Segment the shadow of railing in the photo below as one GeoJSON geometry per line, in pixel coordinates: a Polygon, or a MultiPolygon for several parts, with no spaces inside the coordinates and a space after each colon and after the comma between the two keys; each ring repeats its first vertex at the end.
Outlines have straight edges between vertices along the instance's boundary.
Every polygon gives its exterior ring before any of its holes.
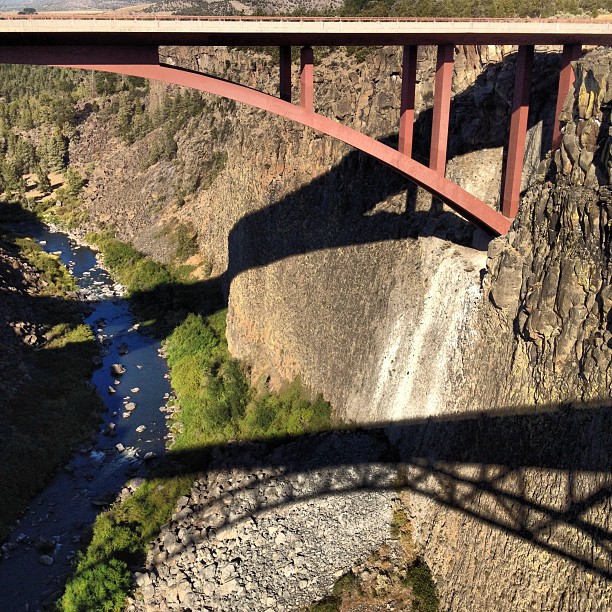
{"type": "MultiPolygon", "coordinates": [[[[612,501],[612,408],[607,397],[607,404],[576,408],[569,406],[523,406],[495,413],[471,413],[389,423],[303,436],[239,442],[188,451],[171,451],[157,476],[163,478],[214,470],[272,471],[274,479],[300,474],[318,473],[318,485],[305,494],[288,494],[270,503],[263,495],[239,516],[214,525],[216,532],[264,511],[314,498],[360,490],[405,490],[480,521],[605,578],[612,578],[612,521],[606,509],[612,501]]],[[[211,496],[197,511],[204,514],[218,502],[227,502],[242,489],[230,486],[226,490],[211,496]]],[[[246,486],[265,487],[266,479],[249,480],[246,486]]]]}

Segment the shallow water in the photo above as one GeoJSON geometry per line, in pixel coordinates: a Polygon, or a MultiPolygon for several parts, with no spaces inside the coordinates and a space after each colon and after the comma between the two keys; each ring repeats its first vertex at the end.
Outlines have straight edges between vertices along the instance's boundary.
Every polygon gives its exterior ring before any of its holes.
{"type": "Polygon", "coordinates": [[[164,413],[159,410],[165,403],[170,390],[166,362],[159,356],[160,342],[138,332],[127,301],[121,298],[121,287],[116,285],[108,273],[98,266],[94,251],[79,245],[64,233],[53,231],[39,224],[24,224],[15,229],[35,239],[48,252],[55,252],[76,277],[80,294],[92,302],[93,311],[85,320],[92,328],[102,346],[103,365],[93,373],[92,381],[103,399],[106,409],[95,444],[83,445],[66,466],[58,471],[40,495],[34,499],[7,541],[12,549],[0,559],[0,612],[43,609],[42,602],[56,599],[70,570],[70,562],[79,546],[81,533],[91,525],[100,511],[99,504],[115,495],[131,478],[144,475],[147,467],[142,459],[148,451],[160,456],[164,450],[164,437],[167,431],[164,413]],[[32,543],[41,536],[55,541],[54,551],[45,553],[53,559],[53,565],[41,564],[41,553],[32,543]],[[111,376],[110,365],[121,363],[127,369],[122,376],[111,376]],[[128,418],[123,418],[127,401],[137,405],[128,418]],[[108,426],[111,422],[117,426],[109,436],[108,426]],[[115,447],[120,443],[127,449],[120,452],[115,447]],[[140,433],[135,430],[143,424],[146,429],[140,433]],[[119,348],[127,350],[127,354],[119,355],[119,348]],[[109,387],[115,390],[115,394],[108,394],[109,387]]]}

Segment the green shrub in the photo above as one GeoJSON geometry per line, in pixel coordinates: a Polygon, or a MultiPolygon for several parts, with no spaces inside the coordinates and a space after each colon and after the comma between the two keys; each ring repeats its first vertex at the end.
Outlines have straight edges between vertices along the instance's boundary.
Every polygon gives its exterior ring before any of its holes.
{"type": "Polygon", "coordinates": [[[126,594],[130,589],[132,581],[130,573],[125,563],[116,559],[111,559],[107,562],[98,564],[76,575],[67,585],[65,593],[59,603],[59,608],[65,612],[90,612],[94,610],[104,612],[118,612],[123,611],[126,594]]]}
{"type": "Polygon", "coordinates": [[[42,292],[43,295],[57,295],[64,294],[69,291],[74,291],[76,287],[75,280],[61,262],[58,257],[47,253],[35,242],[29,238],[16,238],[15,243],[19,248],[22,255],[29,263],[40,271],[44,279],[49,284],[42,292]]]}
{"type": "Polygon", "coordinates": [[[169,283],[173,280],[171,275],[164,266],[148,258],[141,258],[135,265],[127,276],[128,286],[130,293],[149,291],[165,283],[169,283]]]}
{"type": "Polygon", "coordinates": [[[439,600],[436,586],[429,567],[421,558],[417,558],[414,564],[406,570],[405,583],[412,588],[414,600],[414,609],[419,612],[436,612],[439,608],[439,600]]]}
{"type": "Polygon", "coordinates": [[[245,438],[262,438],[286,435],[301,435],[305,433],[319,431],[329,428],[331,424],[331,406],[320,395],[313,401],[308,398],[298,378],[292,384],[278,394],[272,394],[268,393],[254,399],[247,408],[245,419],[241,424],[241,435],[245,438]]]}
{"type": "Polygon", "coordinates": [[[197,235],[195,231],[183,223],[177,225],[172,236],[173,241],[175,245],[175,258],[180,261],[184,261],[198,252],[197,235]]]}

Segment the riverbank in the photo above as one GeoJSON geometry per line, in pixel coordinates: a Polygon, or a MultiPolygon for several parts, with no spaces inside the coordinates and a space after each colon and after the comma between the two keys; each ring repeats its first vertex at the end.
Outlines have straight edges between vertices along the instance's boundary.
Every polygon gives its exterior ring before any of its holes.
{"type": "Polygon", "coordinates": [[[34,494],[46,483],[53,472],[66,461],[78,444],[88,439],[95,430],[104,405],[90,382],[98,349],[92,330],[83,322],[84,314],[78,300],[76,283],[56,256],[47,254],[33,241],[4,231],[0,229],[0,309],[2,354],[0,358],[0,382],[3,401],[0,407],[3,426],[0,436],[0,481],[4,490],[0,507],[0,539],[4,539],[14,523],[34,494]]]}

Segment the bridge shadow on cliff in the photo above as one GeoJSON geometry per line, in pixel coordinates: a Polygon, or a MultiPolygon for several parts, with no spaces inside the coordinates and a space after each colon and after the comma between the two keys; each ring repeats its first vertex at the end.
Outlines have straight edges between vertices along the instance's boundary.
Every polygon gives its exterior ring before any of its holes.
{"type": "MultiPolygon", "coordinates": [[[[432,236],[464,245],[472,245],[474,225],[435,202],[406,178],[363,153],[351,149],[338,164],[301,187],[283,196],[282,175],[262,177],[267,205],[240,218],[228,232],[228,267],[220,277],[191,286],[188,290],[171,285],[135,295],[137,301],[163,301],[170,310],[177,305],[177,293],[195,295],[220,291],[226,303],[232,281],[242,273],[297,256],[319,251],[432,236]]],[[[509,104],[506,100],[512,94],[515,57],[513,53],[500,63],[490,65],[476,80],[476,84],[453,98],[451,106],[451,131],[449,139],[449,158],[484,149],[505,147],[509,130],[509,104]]],[[[542,152],[548,149],[552,132],[555,84],[559,57],[555,54],[538,53],[535,58],[536,72],[545,76],[534,84],[533,104],[530,113],[529,128],[543,121],[542,152]]],[[[422,111],[415,123],[414,159],[427,163],[433,110],[422,111]]],[[[380,139],[392,146],[397,146],[397,133],[380,139]]]]}
{"type": "Polygon", "coordinates": [[[612,403],[575,408],[570,405],[520,406],[495,412],[461,414],[387,423],[296,437],[232,443],[185,452],[170,452],[157,477],[174,477],[177,473],[206,477],[205,471],[234,471],[233,481],[205,499],[194,510],[210,520],[212,507],[230,503],[246,489],[256,492],[253,502],[235,518],[221,520],[202,529],[210,539],[231,525],[257,517],[258,513],[329,495],[339,495],[350,491],[377,490],[408,491],[411,502],[425,499],[469,517],[606,579],[612,579],[612,527],[607,509],[612,501],[612,403]],[[274,480],[276,485],[298,474],[318,476],[308,491],[285,488],[285,492],[271,500],[264,495],[267,484],[274,480]]]}
{"type": "MultiPolygon", "coordinates": [[[[267,178],[267,194],[269,205],[243,216],[230,230],[228,241],[228,267],[224,283],[227,289],[235,277],[243,272],[291,257],[321,250],[428,236],[434,236],[460,244],[471,245],[474,226],[435,202],[404,177],[363,153],[351,151],[336,166],[297,190],[278,199],[276,193],[282,190],[282,176],[267,178]],[[390,197],[393,201],[381,206],[390,197]]],[[[513,53],[500,63],[490,65],[477,79],[475,85],[452,98],[448,159],[479,150],[505,147],[508,138],[510,107],[504,99],[512,96],[515,57],[513,53]]],[[[542,121],[542,145],[539,158],[549,149],[552,137],[558,56],[554,54],[537,53],[535,59],[536,73],[544,76],[534,84],[529,128],[542,121]]],[[[419,114],[414,127],[414,158],[424,164],[428,162],[433,109],[426,109],[419,114]]],[[[397,132],[380,139],[391,146],[397,147],[397,132]]],[[[472,171],[478,175],[480,167],[472,171]]]]}

